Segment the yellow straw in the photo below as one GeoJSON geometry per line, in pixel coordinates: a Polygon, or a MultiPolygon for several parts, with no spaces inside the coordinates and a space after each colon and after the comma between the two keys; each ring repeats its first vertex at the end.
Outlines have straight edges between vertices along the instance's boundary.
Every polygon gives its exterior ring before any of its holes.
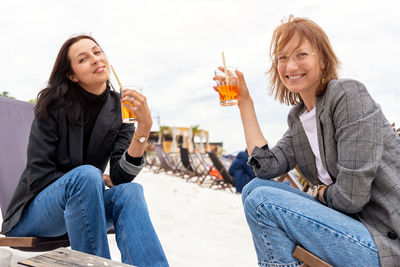
{"type": "Polygon", "coordinates": [[[114,69],[112,65],[110,65],[110,66],[115,77],[120,87],[120,92],[123,88],[123,87],[114,69]]]}
{"type": "Polygon", "coordinates": [[[224,68],[226,79],[226,85],[228,85],[228,76],[226,64],[224,53],[222,50],[222,57],[224,68]]]}

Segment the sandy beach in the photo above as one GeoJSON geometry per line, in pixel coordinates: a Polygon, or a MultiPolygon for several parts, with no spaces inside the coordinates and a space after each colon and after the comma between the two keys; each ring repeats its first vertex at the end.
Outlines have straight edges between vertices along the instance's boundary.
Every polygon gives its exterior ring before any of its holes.
{"type": "MultiPolygon", "coordinates": [[[[257,266],[257,261],[249,229],[245,219],[241,202],[241,195],[229,192],[201,187],[194,183],[188,182],[181,178],[163,173],[156,174],[146,168],[133,180],[143,185],[145,195],[152,220],[171,266],[177,267],[218,266],[257,266]]],[[[109,235],[110,248],[113,260],[120,261],[120,254],[116,244],[114,235],[109,235]]],[[[21,257],[26,258],[39,254],[37,253],[29,253],[3,247],[13,252],[14,256],[13,262],[21,257]]]]}

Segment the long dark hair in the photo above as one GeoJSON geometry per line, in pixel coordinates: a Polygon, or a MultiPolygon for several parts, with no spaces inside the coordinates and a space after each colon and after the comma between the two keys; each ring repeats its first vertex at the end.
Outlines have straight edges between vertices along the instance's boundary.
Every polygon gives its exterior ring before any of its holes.
{"type": "Polygon", "coordinates": [[[83,105],[80,100],[79,95],[80,86],[69,79],[73,72],[68,54],[69,48],[75,43],[83,39],[89,39],[96,43],[100,47],[95,39],[88,35],[78,35],[68,39],[62,46],[58,54],[49,79],[47,87],[40,91],[37,98],[37,103],[35,107],[35,117],[39,117],[48,118],[49,112],[54,112],[56,119],[61,119],[66,112],[66,114],[70,123],[76,125],[83,125],[83,105]]]}

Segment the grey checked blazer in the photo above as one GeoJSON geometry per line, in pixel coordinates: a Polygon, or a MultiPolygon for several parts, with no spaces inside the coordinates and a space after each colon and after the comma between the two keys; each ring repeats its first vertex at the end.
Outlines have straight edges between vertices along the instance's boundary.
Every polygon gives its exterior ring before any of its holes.
{"type": "MultiPolygon", "coordinates": [[[[318,139],[321,158],[334,183],[327,187],[327,202],[328,206],[343,213],[355,215],[369,230],[377,246],[381,265],[385,266],[400,266],[400,138],[395,134],[380,108],[371,97],[362,83],[349,79],[331,80],[324,95],[317,98],[316,112],[318,139]]],[[[253,168],[257,177],[269,179],[282,175],[294,168],[296,163],[305,177],[313,184],[321,184],[317,176],[315,158],[300,120],[299,116],[305,109],[304,103],[293,107],[288,116],[288,122],[289,128],[280,141],[272,148],[255,148],[249,159],[249,163],[253,168]]]]}

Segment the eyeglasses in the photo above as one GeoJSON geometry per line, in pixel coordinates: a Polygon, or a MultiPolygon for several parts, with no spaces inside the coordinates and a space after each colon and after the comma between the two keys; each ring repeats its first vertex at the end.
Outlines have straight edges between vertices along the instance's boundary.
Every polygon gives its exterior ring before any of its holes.
{"type": "Polygon", "coordinates": [[[292,54],[281,53],[277,53],[273,58],[273,64],[277,67],[286,66],[291,57],[296,64],[301,64],[305,62],[312,56],[316,54],[316,52],[312,50],[308,49],[300,49],[302,50],[297,50],[291,53],[292,54]]]}

